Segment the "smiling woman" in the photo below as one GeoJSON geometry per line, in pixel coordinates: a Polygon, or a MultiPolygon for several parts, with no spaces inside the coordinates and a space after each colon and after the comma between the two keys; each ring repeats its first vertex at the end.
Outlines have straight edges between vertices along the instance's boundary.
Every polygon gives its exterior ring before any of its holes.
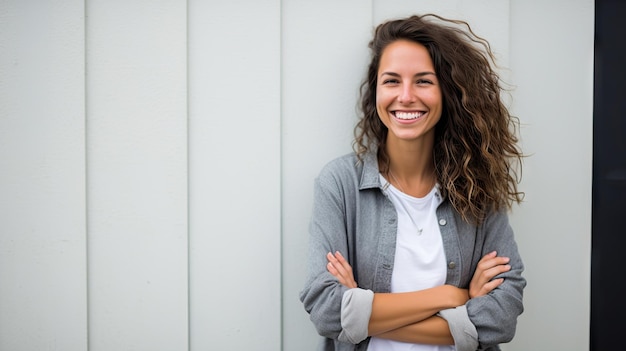
{"type": "Polygon", "coordinates": [[[388,172],[391,177],[388,181],[408,194],[417,197],[422,197],[432,190],[435,182],[434,165],[432,161],[432,150],[434,141],[435,127],[441,116],[442,108],[442,100],[441,91],[432,61],[426,48],[418,43],[405,40],[398,40],[387,46],[382,55],[378,71],[376,97],[376,109],[380,120],[388,130],[386,145],[388,152],[407,150],[417,162],[421,162],[422,173],[400,174],[399,166],[394,172],[389,166],[388,172]],[[404,179],[402,184],[399,179],[404,179]],[[400,178],[396,177],[398,173],[400,178]]]}
{"type": "Polygon", "coordinates": [[[507,214],[513,203],[521,201],[514,167],[523,156],[517,145],[516,122],[501,101],[499,78],[492,67],[493,59],[488,43],[474,34],[465,22],[444,19],[434,14],[390,21],[379,25],[370,44],[372,58],[361,92],[361,118],[355,129],[354,153],[340,157],[327,164],[316,179],[309,245],[309,274],[300,298],[322,338],[322,350],[419,350],[423,351],[464,350],[499,350],[499,344],[510,341],[515,333],[517,318],[523,311],[522,295],[527,281],[522,277],[523,267],[507,214]]]}

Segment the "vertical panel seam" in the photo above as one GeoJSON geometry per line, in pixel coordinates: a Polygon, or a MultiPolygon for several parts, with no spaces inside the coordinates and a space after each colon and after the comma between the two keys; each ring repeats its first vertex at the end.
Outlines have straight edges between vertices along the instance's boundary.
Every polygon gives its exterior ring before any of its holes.
{"type": "Polygon", "coordinates": [[[187,347],[188,351],[191,351],[191,342],[192,338],[191,329],[191,259],[191,225],[190,210],[191,206],[190,199],[191,193],[190,184],[191,180],[190,173],[190,100],[189,96],[190,88],[190,67],[189,53],[190,41],[189,36],[190,32],[189,27],[189,1],[185,0],[185,17],[186,15],[185,24],[186,28],[185,37],[186,42],[185,49],[186,60],[185,69],[186,71],[185,76],[186,92],[185,90],[186,116],[186,190],[187,194],[186,198],[187,204],[186,212],[187,222],[187,347]]]}
{"type": "Polygon", "coordinates": [[[285,317],[284,294],[284,236],[283,213],[284,215],[283,200],[284,173],[283,136],[283,118],[283,82],[284,72],[282,63],[284,54],[283,45],[283,29],[284,25],[283,10],[283,0],[278,0],[279,8],[279,78],[279,99],[278,103],[279,109],[279,168],[279,225],[279,230],[280,234],[279,241],[279,275],[280,289],[278,289],[280,306],[279,337],[279,350],[284,351],[284,323],[285,317]]]}
{"type": "Polygon", "coordinates": [[[88,142],[89,138],[88,131],[88,112],[89,108],[88,91],[88,15],[88,0],[83,0],[83,80],[84,122],[83,140],[85,172],[84,196],[85,206],[84,210],[85,222],[85,278],[86,324],[85,328],[86,336],[86,343],[87,351],[91,350],[91,319],[90,308],[91,304],[90,275],[90,242],[89,229],[90,225],[89,218],[89,155],[88,142]]]}

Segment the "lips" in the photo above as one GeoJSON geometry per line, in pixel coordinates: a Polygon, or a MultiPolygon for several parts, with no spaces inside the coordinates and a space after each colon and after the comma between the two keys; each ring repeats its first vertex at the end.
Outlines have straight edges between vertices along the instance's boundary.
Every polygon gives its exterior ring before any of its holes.
{"type": "Polygon", "coordinates": [[[391,113],[398,119],[403,120],[412,120],[417,119],[425,114],[425,112],[421,111],[395,111],[391,113]]]}

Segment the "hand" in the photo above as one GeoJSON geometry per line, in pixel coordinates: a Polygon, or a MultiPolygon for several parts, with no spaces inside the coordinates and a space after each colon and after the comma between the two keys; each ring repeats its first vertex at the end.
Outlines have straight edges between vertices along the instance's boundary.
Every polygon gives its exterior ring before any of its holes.
{"type": "Polygon", "coordinates": [[[356,288],[357,284],[354,278],[352,267],[342,255],[338,250],[335,254],[329,252],[327,255],[328,262],[327,269],[332,275],[338,279],[340,283],[348,288],[356,288]]]}
{"type": "Polygon", "coordinates": [[[479,262],[473,277],[470,283],[469,296],[473,298],[485,295],[487,294],[503,283],[504,278],[492,279],[497,275],[508,271],[512,268],[508,265],[509,259],[508,257],[498,257],[496,251],[493,252],[486,254],[479,262]]]}

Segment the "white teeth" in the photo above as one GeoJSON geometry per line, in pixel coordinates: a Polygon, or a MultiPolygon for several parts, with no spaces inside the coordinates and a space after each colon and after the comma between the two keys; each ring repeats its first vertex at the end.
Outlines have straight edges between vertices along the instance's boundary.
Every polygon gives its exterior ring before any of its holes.
{"type": "Polygon", "coordinates": [[[412,119],[416,119],[423,115],[423,112],[408,112],[396,111],[395,114],[396,117],[400,119],[407,120],[412,119]]]}

